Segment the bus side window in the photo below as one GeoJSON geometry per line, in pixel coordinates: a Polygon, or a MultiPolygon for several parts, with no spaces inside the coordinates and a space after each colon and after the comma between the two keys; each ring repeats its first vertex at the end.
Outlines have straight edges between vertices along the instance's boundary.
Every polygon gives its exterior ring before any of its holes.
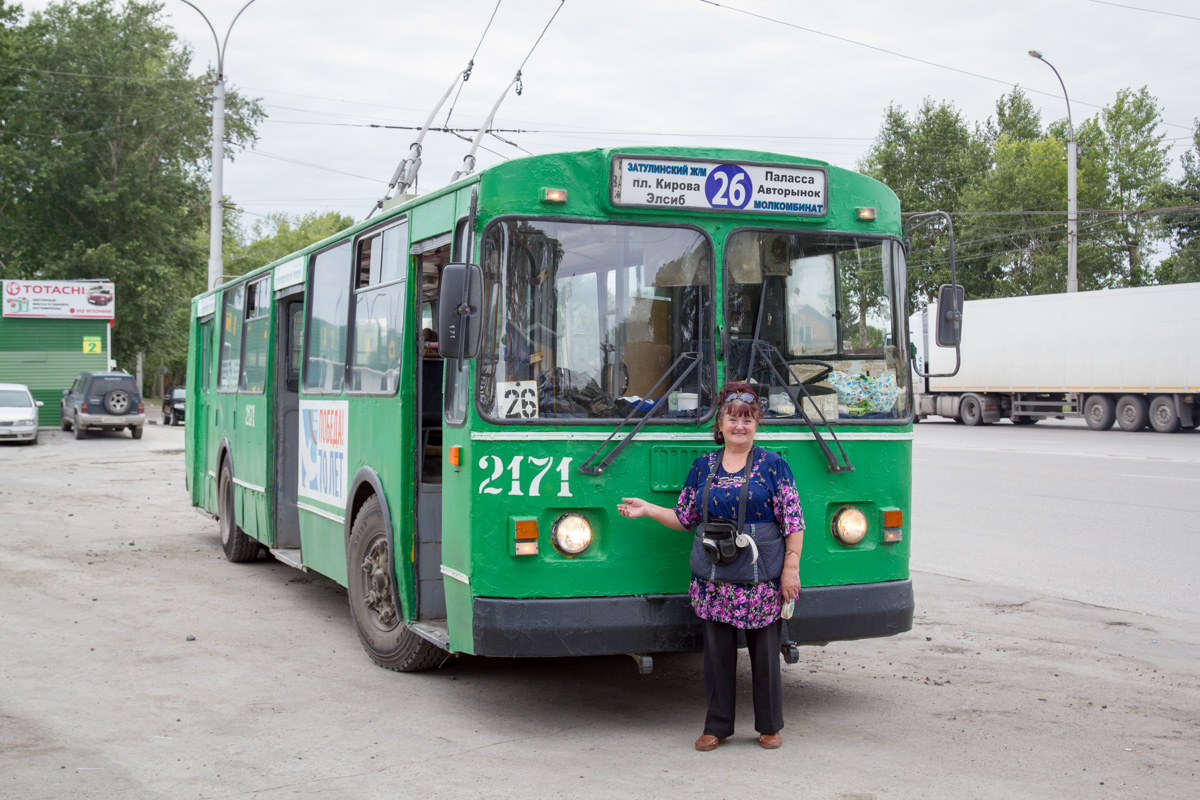
{"type": "Polygon", "coordinates": [[[269,319],[271,304],[271,279],[269,275],[250,286],[247,301],[241,370],[240,391],[245,393],[262,394],[265,388],[269,342],[269,319]]]}
{"type": "Polygon", "coordinates": [[[240,372],[241,344],[243,330],[243,322],[246,287],[244,282],[228,288],[223,293],[223,307],[220,355],[220,373],[218,381],[218,391],[237,391],[240,372]]]}
{"type": "Polygon", "coordinates": [[[361,238],[358,243],[353,341],[350,369],[350,391],[371,394],[394,395],[399,387],[400,368],[403,358],[403,336],[406,304],[408,227],[406,220],[361,238]]]}
{"type": "MultiPolygon", "coordinates": [[[[445,385],[443,401],[444,405],[443,411],[447,424],[459,426],[465,422],[469,392],[468,376],[470,361],[455,359],[444,365],[445,385]],[[461,367],[461,371],[456,371],[456,366],[461,367]]],[[[457,223],[454,238],[452,261],[459,262],[465,258],[468,248],[467,220],[464,218],[457,223]]],[[[432,321],[437,318],[436,293],[430,305],[432,321]]]]}
{"type": "Polygon", "coordinates": [[[344,387],[351,270],[351,242],[345,242],[311,257],[311,276],[308,293],[310,318],[306,330],[304,388],[311,392],[340,393],[344,387]]]}

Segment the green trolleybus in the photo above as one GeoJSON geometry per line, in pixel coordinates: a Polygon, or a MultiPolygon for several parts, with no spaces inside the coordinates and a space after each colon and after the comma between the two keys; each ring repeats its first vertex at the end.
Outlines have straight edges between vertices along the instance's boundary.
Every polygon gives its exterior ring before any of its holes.
{"type": "Polygon", "coordinates": [[[372,660],[404,672],[436,666],[452,653],[498,656],[636,655],[646,670],[652,653],[700,648],[700,624],[687,601],[689,536],[615,513],[621,496],[644,496],[672,507],[695,457],[711,448],[716,388],[735,377],[757,384],[766,416],[756,442],[783,455],[795,474],[807,522],[799,601],[784,631],[791,645],[897,634],[911,629],[914,602],[909,570],[913,386],[907,348],[906,273],[900,209],[895,194],[875,180],[818,161],[751,151],[653,147],[534,156],[501,164],[390,208],[377,217],[193,299],[188,366],[187,482],[192,503],[218,519],[226,557],[246,562],[267,548],[276,559],[347,586],[354,624],[372,660]]]}

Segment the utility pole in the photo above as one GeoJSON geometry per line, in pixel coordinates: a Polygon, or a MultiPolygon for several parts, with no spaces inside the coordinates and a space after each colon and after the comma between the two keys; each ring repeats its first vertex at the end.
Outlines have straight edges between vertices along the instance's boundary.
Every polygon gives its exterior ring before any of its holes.
{"type": "Polygon", "coordinates": [[[210,248],[206,287],[212,289],[223,274],[223,177],[225,94],[223,61],[229,36],[236,21],[254,0],[247,0],[229,25],[224,41],[219,40],[211,23],[201,9],[188,0],[180,0],[200,13],[212,33],[217,51],[217,67],[213,98],[211,160],[212,164],[210,230],[210,248]]]}
{"type": "Polygon", "coordinates": [[[1074,132],[1068,95],[1063,81],[1056,68],[1045,59],[1040,51],[1031,50],[1028,55],[1041,61],[1051,68],[1058,79],[1062,88],[1067,107],[1068,119],[1068,142],[1067,149],[1068,183],[1068,264],[1067,293],[1078,292],[1077,268],[1078,246],[1077,170],[1077,143],[1074,132]]]}

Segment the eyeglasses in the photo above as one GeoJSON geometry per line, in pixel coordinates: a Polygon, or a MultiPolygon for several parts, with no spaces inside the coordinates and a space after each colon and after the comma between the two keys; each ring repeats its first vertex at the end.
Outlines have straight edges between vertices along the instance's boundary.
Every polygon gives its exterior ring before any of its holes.
{"type": "Polygon", "coordinates": [[[736,401],[752,405],[757,403],[757,398],[752,394],[748,392],[736,392],[728,394],[723,400],[721,404],[727,404],[736,401]]]}

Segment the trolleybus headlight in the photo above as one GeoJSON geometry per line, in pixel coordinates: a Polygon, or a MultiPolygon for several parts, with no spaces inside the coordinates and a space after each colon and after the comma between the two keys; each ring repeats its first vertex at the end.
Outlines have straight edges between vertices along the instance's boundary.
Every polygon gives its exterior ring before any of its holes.
{"type": "Polygon", "coordinates": [[[590,525],[583,516],[575,513],[567,513],[560,516],[553,524],[551,538],[555,548],[566,555],[577,555],[583,552],[592,542],[592,531],[590,525]]]}
{"type": "Polygon", "coordinates": [[[862,541],[867,531],[867,519],[861,510],[854,506],[845,506],[838,510],[832,521],[832,530],[835,537],[842,543],[846,545],[855,545],[862,541]]]}

